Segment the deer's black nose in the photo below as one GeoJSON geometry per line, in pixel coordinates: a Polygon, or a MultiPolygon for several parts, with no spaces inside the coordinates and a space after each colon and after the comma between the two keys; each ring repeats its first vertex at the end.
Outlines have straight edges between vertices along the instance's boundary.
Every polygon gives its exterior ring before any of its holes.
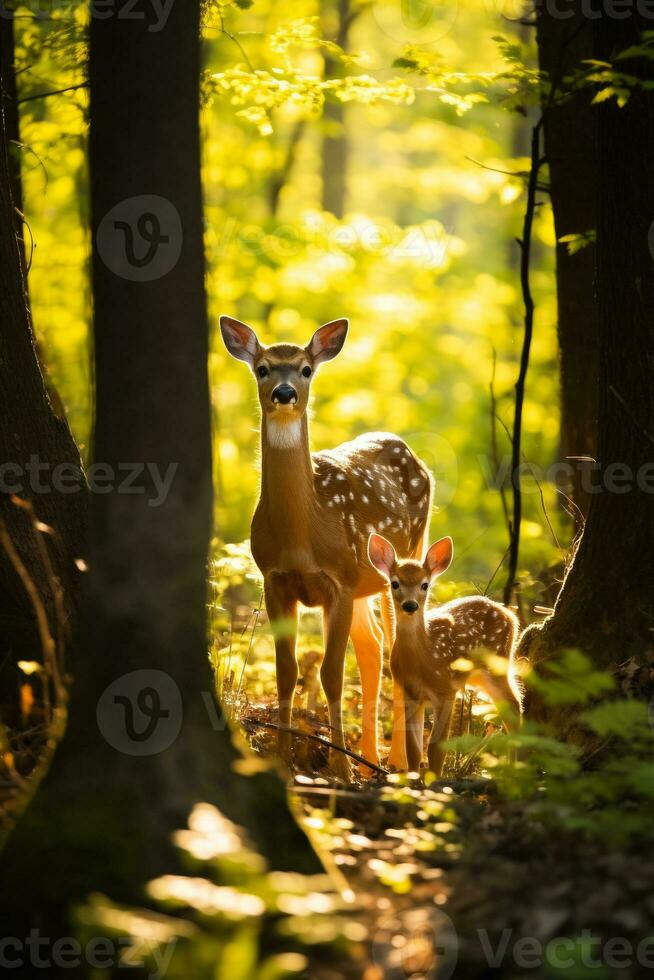
{"type": "Polygon", "coordinates": [[[297,392],[292,386],[286,383],[282,383],[275,388],[272,393],[272,402],[278,404],[286,405],[297,402],[297,392]]]}
{"type": "Polygon", "coordinates": [[[412,600],[408,600],[402,603],[402,609],[406,612],[411,614],[415,613],[418,609],[419,605],[416,601],[412,600]]]}

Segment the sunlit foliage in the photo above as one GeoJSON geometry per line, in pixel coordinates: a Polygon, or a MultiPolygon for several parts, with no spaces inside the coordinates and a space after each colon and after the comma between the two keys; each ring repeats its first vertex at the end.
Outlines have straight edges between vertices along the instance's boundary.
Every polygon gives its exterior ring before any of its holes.
{"type": "MultiPolygon", "coordinates": [[[[213,342],[210,366],[214,410],[217,533],[222,541],[245,538],[257,490],[257,420],[252,381],[244,367],[228,359],[215,329],[219,312],[229,312],[253,324],[264,341],[305,341],[318,323],[343,314],[351,317],[351,338],[338,361],[324,369],[316,380],[312,440],[318,449],[369,429],[388,429],[402,434],[432,467],[438,484],[432,534],[453,533],[457,556],[456,576],[466,590],[484,589],[505,552],[508,538],[494,475],[506,454],[522,325],[517,269],[527,133],[525,116],[537,82],[532,51],[507,31],[507,22],[480,0],[463,0],[422,31],[417,23],[396,23],[391,5],[381,1],[357,7],[347,52],[334,45],[335,12],[305,0],[279,6],[265,0],[252,4],[208,4],[205,19],[205,69],[202,82],[208,288],[213,342]],[[339,219],[321,209],[321,149],[324,100],[343,100],[349,156],[345,217],[339,219]],[[497,462],[492,456],[490,382],[495,375],[497,462]],[[325,55],[339,65],[338,77],[325,77],[325,55]]],[[[26,213],[35,244],[30,276],[35,323],[79,441],[87,448],[90,428],[88,210],[85,158],[87,95],[85,83],[84,6],[71,2],[41,19],[20,7],[17,18],[22,118],[26,213]]],[[[537,215],[533,280],[538,309],[525,412],[524,454],[543,484],[543,498],[526,464],[527,497],[521,575],[526,585],[562,558],[543,511],[546,506],[557,537],[565,545],[559,499],[544,474],[557,457],[558,413],[551,218],[546,195],[537,215]]]]}
{"type": "Polygon", "coordinates": [[[171,980],[187,980],[189,976],[203,980],[280,980],[304,974],[313,955],[323,963],[338,962],[349,940],[362,937],[362,928],[343,919],[344,903],[325,874],[313,876],[271,871],[245,838],[244,832],[209,804],[198,804],[190,815],[188,828],[177,832],[175,841],[189,865],[188,875],[164,875],[147,884],[148,895],[169,914],[119,907],[99,896],[78,912],[81,938],[95,936],[98,930],[121,945],[120,967],[141,966],[171,980]]]}

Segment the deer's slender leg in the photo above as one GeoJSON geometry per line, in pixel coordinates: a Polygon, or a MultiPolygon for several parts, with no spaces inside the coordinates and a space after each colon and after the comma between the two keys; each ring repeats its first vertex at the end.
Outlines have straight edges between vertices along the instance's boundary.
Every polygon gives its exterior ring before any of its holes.
{"type": "Polygon", "coordinates": [[[453,698],[434,700],[433,705],[434,718],[428,746],[428,757],[429,769],[437,775],[441,775],[446,752],[442,747],[441,743],[448,738],[450,730],[452,716],[455,702],[453,698]]]}
{"type": "MultiPolygon", "coordinates": [[[[331,738],[338,746],[345,747],[342,718],[342,700],[345,651],[352,624],[353,608],[353,599],[350,592],[338,592],[324,612],[325,630],[325,654],[321,669],[321,679],[328,706],[331,730],[331,738]]],[[[331,765],[336,774],[342,778],[349,780],[351,773],[350,765],[346,756],[339,752],[332,752],[331,765]]]]}
{"type": "Polygon", "coordinates": [[[354,647],[360,672],[362,691],[362,729],[361,754],[372,763],[379,764],[378,740],[378,709],[382,663],[383,635],[374,617],[368,598],[362,598],[354,601],[352,624],[350,634],[354,647]]]}
{"type": "Polygon", "coordinates": [[[406,744],[406,718],[404,696],[401,686],[394,680],[393,685],[393,723],[390,752],[387,761],[387,765],[399,771],[403,771],[407,769],[408,764],[406,744]]]}
{"type": "MultiPolygon", "coordinates": [[[[275,633],[276,676],[278,696],[278,714],[279,724],[282,729],[291,727],[294,695],[298,676],[298,668],[296,656],[297,622],[298,615],[297,600],[290,596],[283,586],[268,577],[264,584],[264,591],[267,614],[275,633]]],[[[280,754],[288,762],[292,762],[291,737],[288,732],[280,731],[278,741],[280,754]]]]}
{"type": "Polygon", "coordinates": [[[406,750],[408,769],[413,772],[419,772],[423,751],[424,708],[420,702],[408,698],[405,692],[404,703],[406,738],[406,750]]]}
{"type": "MultiPolygon", "coordinates": [[[[407,763],[405,729],[405,715],[403,694],[400,685],[393,681],[393,721],[390,752],[387,761],[387,765],[399,771],[407,770],[407,763]]],[[[386,588],[381,594],[380,609],[386,649],[390,655],[395,639],[395,614],[390,589],[386,588]]]]}

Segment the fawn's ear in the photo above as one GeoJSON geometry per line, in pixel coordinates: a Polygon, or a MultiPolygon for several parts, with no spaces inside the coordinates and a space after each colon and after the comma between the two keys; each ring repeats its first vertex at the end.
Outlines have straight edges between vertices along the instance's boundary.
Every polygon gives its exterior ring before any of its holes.
{"type": "Polygon", "coordinates": [[[397,558],[395,550],[391,543],[382,536],[375,533],[371,533],[369,538],[368,547],[368,554],[371,564],[383,575],[389,579],[391,571],[395,565],[397,558]]]}
{"type": "Polygon", "coordinates": [[[319,328],[314,334],[305,351],[312,357],[315,368],[324,361],[330,360],[337,356],[344,344],[347,335],[349,323],[345,317],[330,322],[319,328]]]}
{"type": "Polygon", "coordinates": [[[431,578],[444,573],[450,565],[453,557],[453,542],[451,537],[446,536],[435,543],[430,547],[426,555],[424,564],[431,578]]]}
{"type": "Polygon", "coordinates": [[[220,315],[220,327],[223,340],[227,349],[232,356],[247,363],[250,367],[254,366],[254,361],[261,348],[255,332],[245,324],[238,320],[226,315],[220,315]]]}

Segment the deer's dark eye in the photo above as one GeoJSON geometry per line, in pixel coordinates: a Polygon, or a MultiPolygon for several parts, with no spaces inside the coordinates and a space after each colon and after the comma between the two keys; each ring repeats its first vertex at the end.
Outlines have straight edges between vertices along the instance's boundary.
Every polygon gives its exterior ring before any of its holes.
{"type": "Polygon", "coordinates": [[[311,367],[307,366],[305,366],[302,370],[301,372],[303,377],[308,378],[312,375],[312,371],[311,367]]]}
{"type": "Polygon", "coordinates": [[[421,588],[423,591],[427,591],[428,589],[428,583],[426,582],[421,584],[421,588]]]}
{"type": "Polygon", "coordinates": [[[391,585],[394,590],[396,590],[398,589],[400,584],[399,581],[395,580],[391,582],[391,585]]]}
{"type": "Polygon", "coordinates": [[[269,373],[268,368],[262,365],[257,370],[258,377],[262,379],[268,376],[269,373]]]}

